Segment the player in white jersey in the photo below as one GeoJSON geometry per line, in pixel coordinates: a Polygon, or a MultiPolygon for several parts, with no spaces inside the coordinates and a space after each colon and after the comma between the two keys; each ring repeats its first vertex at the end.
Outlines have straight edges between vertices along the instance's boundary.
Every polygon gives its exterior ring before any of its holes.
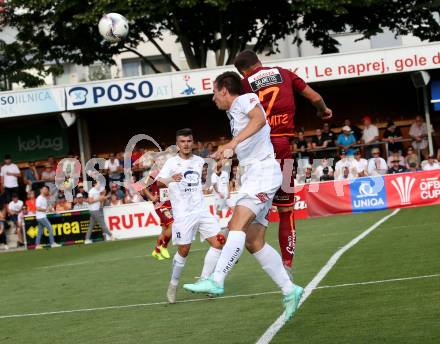
{"type": "Polygon", "coordinates": [[[242,183],[237,199],[236,206],[229,224],[229,233],[214,272],[209,278],[194,284],[185,284],[184,288],[193,292],[198,292],[219,295],[224,294],[224,280],[242,254],[245,246],[249,252],[253,254],[262,267],[280,288],[284,296],[283,301],[285,309],[285,320],[291,319],[297,308],[304,289],[293,284],[283,265],[281,257],[277,251],[265,242],[265,231],[268,224],[267,216],[272,204],[273,197],[281,185],[282,181],[282,173],[278,162],[276,161],[272,144],[270,140],[270,128],[266,120],[266,114],[257,96],[252,93],[240,95],[242,92],[240,75],[233,72],[226,72],[217,77],[214,83],[214,95],[213,100],[219,109],[226,110],[230,122],[233,139],[214,154],[217,159],[231,156],[234,151],[244,171],[241,179],[242,183]]]}
{"type": "Polygon", "coordinates": [[[222,215],[222,211],[228,208],[229,204],[228,202],[229,198],[229,178],[230,176],[229,171],[230,167],[226,159],[224,161],[219,161],[214,172],[211,177],[211,184],[214,190],[215,204],[217,214],[220,218],[222,215]]]}
{"type": "Polygon", "coordinates": [[[168,159],[161,169],[157,178],[161,187],[167,186],[169,190],[169,197],[173,211],[174,222],[172,228],[172,240],[174,245],[179,247],[173,259],[173,266],[171,279],[167,293],[167,298],[170,303],[175,303],[177,286],[193,241],[198,231],[202,240],[207,240],[211,247],[206,254],[200,280],[207,278],[213,272],[220,254],[224,239],[220,233],[220,226],[216,218],[211,214],[203,196],[201,177],[205,160],[192,154],[193,142],[193,137],[191,129],[182,129],[176,132],[176,141],[179,151],[177,155],[168,159]]]}

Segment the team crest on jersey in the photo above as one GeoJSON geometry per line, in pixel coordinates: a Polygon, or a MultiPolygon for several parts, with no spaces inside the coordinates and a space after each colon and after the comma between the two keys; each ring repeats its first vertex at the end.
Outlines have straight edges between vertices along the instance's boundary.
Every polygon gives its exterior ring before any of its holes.
{"type": "Polygon", "coordinates": [[[269,199],[268,195],[266,194],[268,193],[259,193],[255,195],[259,200],[263,203],[267,202],[269,199]]]}
{"type": "Polygon", "coordinates": [[[253,92],[255,92],[262,88],[273,85],[282,83],[283,79],[278,69],[276,67],[271,69],[263,69],[251,76],[247,79],[253,92]]]}

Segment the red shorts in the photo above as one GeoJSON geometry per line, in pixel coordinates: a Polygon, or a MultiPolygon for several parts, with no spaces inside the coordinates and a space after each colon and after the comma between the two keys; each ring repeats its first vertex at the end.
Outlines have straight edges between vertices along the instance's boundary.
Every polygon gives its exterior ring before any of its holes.
{"type": "MultiPolygon", "coordinates": [[[[283,170],[284,164],[284,159],[292,159],[292,164],[293,162],[292,151],[290,142],[289,137],[270,137],[274,148],[276,159],[279,159],[280,161],[281,170],[283,170]]],[[[289,207],[294,205],[294,193],[287,193],[280,188],[277,192],[274,197],[273,204],[274,206],[289,207]]],[[[293,177],[291,173],[289,177],[283,173],[283,185],[288,185],[293,189],[293,177]],[[285,179],[290,178],[290,181],[285,179]]]]}
{"type": "Polygon", "coordinates": [[[165,204],[160,207],[155,209],[156,213],[158,216],[160,220],[160,225],[163,226],[168,226],[174,222],[174,219],[171,213],[171,207],[169,207],[165,204]]]}

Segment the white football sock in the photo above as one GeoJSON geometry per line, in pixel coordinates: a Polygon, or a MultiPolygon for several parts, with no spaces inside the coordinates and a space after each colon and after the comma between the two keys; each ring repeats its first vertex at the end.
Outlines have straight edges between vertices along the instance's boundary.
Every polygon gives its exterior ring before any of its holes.
{"type": "Polygon", "coordinates": [[[201,278],[204,279],[209,277],[214,271],[222,250],[211,247],[208,251],[205,256],[203,270],[202,268],[201,278]]]}
{"type": "Polygon", "coordinates": [[[180,252],[176,252],[175,256],[173,258],[173,265],[171,279],[170,283],[175,286],[177,286],[179,282],[180,277],[186,262],[187,257],[183,257],[178,253],[180,252]]]}
{"type": "Polygon", "coordinates": [[[281,257],[277,251],[272,247],[266,243],[263,248],[259,251],[253,254],[262,267],[282,291],[284,295],[288,294],[293,290],[294,286],[284,268],[283,263],[281,257]]]}
{"type": "Polygon", "coordinates": [[[223,248],[214,272],[213,276],[213,280],[222,286],[227,275],[232,268],[240,257],[244,249],[246,236],[245,232],[237,230],[233,230],[229,232],[227,240],[223,248]]]}

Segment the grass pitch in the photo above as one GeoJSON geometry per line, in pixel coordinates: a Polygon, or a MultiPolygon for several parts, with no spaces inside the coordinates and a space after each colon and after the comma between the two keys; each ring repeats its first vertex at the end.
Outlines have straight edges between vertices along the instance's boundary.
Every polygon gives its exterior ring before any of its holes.
{"type": "MultiPolygon", "coordinates": [[[[187,293],[179,288],[178,300],[186,302],[167,306],[165,296],[171,269],[171,261],[157,261],[144,255],[151,253],[155,240],[151,238],[83,246],[72,246],[59,249],[0,254],[0,343],[254,343],[282,312],[281,297],[276,287],[250,254],[245,253],[226,281],[225,298],[213,299],[187,293]],[[1,316],[60,311],[70,312],[9,318],[1,316]]],[[[355,285],[316,289],[305,302],[292,321],[286,324],[274,338],[272,343],[315,343],[319,344],[350,343],[440,343],[440,221],[440,206],[402,210],[342,256],[319,286],[333,286],[351,283],[355,285]],[[360,282],[378,281],[428,275],[438,275],[426,278],[368,284],[356,284],[360,282]]],[[[295,282],[305,286],[337,250],[390,212],[384,211],[370,213],[297,221],[297,252],[295,264],[295,282]]],[[[207,245],[196,242],[182,277],[181,283],[191,282],[199,275],[207,245]]],[[[272,246],[277,247],[276,225],[270,225],[267,237],[272,246]]]]}

